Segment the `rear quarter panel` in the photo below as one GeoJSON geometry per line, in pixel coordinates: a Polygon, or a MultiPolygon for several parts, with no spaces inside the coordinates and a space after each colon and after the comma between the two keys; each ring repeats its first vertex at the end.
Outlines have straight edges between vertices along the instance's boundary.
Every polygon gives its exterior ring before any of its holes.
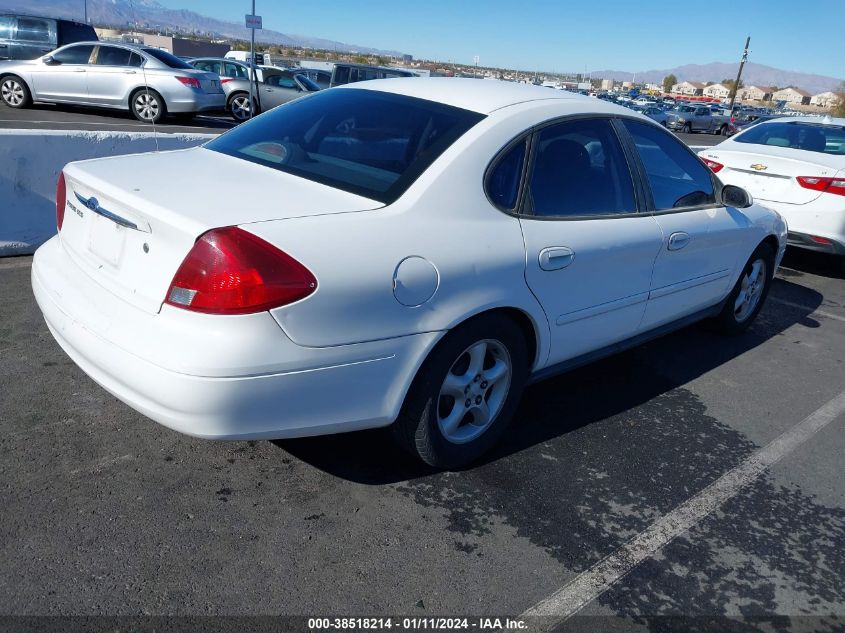
{"type": "MultiPolygon", "coordinates": [[[[300,302],[271,311],[288,336],[300,345],[319,347],[346,344],[433,331],[445,331],[483,311],[504,306],[519,309],[531,318],[538,341],[538,364],[547,356],[549,328],[544,312],[525,282],[525,250],[519,220],[496,209],[486,198],[482,183],[488,163],[512,138],[537,121],[538,112],[515,106],[480,123],[448,150],[393,205],[375,210],[251,224],[243,227],[272,242],[307,266],[319,280],[316,293],[300,302]],[[403,305],[394,296],[394,273],[399,263],[409,255],[424,258],[437,269],[438,285],[434,297],[416,308],[403,305]]],[[[538,114],[551,118],[561,110],[553,106],[538,114]]]]}

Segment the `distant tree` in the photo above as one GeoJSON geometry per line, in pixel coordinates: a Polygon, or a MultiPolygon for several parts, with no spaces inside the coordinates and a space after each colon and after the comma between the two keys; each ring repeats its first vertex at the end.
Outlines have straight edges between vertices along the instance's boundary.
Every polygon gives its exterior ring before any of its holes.
{"type": "Polygon", "coordinates": [[[368,63],[368,59],[366,56],[362,55],[355,55],[353,58],[353,62],[361,64],[366,64],[368,63]]]}
{"type": "Polygon", "coordinates": [[[845,82],[842,82],[839,87],[835,92],[837,96],[837,102],[833,105],[832,110],[833,116],[841,117],[845,117],[845,82]]]}
{"type": "Polygon", "coordinates": [[[715,84],[713,83],[715,82],[708,81],[706,82],[705,83],[705,87],[707,87],[715,84]]]}
{"type": "MultiPolygon", "coordinates": [[[[735,80],[731,79],[723,79],[720,83],[732,91],[734,87],[735,80]]],[[[738,84],[737,89],[740,89],[744,87],[744,82],[740,79],[738,84]]]]}
{"type": "Polygon", "coordinates": [[[662,84],[663,92],[667,93],[671,92],[673,86],[678,83],[677,77],[673,74],[668,74],[663,80],[662,84]]]}

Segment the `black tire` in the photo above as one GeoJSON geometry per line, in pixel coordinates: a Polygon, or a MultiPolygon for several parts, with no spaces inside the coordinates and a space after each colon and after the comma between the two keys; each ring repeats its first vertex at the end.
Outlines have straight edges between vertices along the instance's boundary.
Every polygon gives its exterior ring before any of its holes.
{"type": "Polygon", "coordinates": [[[167,113],[166,104],[162,96],[154,90],[147,88],[141,88],[132,93],[129,100],[129,108],[132,114],[139,120],[146,123],[151,123],[155,124],[161,122],[167,113]]]}
{"type": "Polygon", "coordinates": [[[690,134],[692,133],[692,127],[691,123],[685,123],[682,129],[683,133],[690,134]]]}
{"type": "Polygon", "coordinates": [[[722,125],[719,129],[719,135],[725,137],[729,136],[728,135],[728,126],[726,125],[722,125]]]}
{"type": "MultiPolygon", "coordinates": [[[[249,93],[243,92],[236,92],[229,96],[226,108],[232,118],[239,123],[249,120],[248,111],[249,97],[249,93]]],[[[257,115],[259,111],[255,99],[252,100],[253,108],[253,116],[257,115]]]]}
{"type": "Polygon", "coordinates": [[[30,91],[25,81],[16,75],[6,75],[0,81],[0,95],[4,104],[12,108],[19,109],[28,107],[32,102],[30,91]]]}
{"type": "Polygon", "coordinates": [[[714,320],[718,330],[727,335],[735,335],[744,332],[755,319],[765,303],[771,284],[774,273],[775,254],[771,246],[762,242],[753,253],[744,267],[720,314],[714,320]],[[760,281],[755,283],[756,290],[754,294],[757,298],[756,303],[751,310],[746,313],[741,312],[736,305],[740,294],[745,288],[746,281],[758,261],[765,262],[765,273],[760,281]],[[758,287],[761,281],[763,287],[758,287]]]}
{"type": "Polygon", "coordinates": [[[401,446],[433,467],[447,469],[459,468],[476,460],[493,447],[509,424],[517,407],[528,376],[529,364],[528,347],[523,332],[512,319],[503,314],[491,313],[468,321],[448,333],[432,351],[421,367],[409,390],[399,416],[392,428],[394,437],[401,446]],[[465,364],[461,379],[473,373],[468,366],[471,361],[469,349],[481,343],[485,343],[484,368],[500,359],[510,363],[510,374],[508,383],[491,381],[489,388],[483,378],[471,380],[463,393],[469,396],[466,402],[474,402],[464,410],[464,403],[441,392],[448,374],[465,364]],[[460,444],[448,438],[439,425],[445,407],[458,414],[459,422],[454,434],[467,430],[470,438],[460,444]],[[496,395],[497,410],[486,427],[476,428],[475,407],[483,402],[485,409],[494,401],[493,392],[498,387],[504,390],[496,395]],[[506,349],[507,357],[500,352],[506,349]]]}

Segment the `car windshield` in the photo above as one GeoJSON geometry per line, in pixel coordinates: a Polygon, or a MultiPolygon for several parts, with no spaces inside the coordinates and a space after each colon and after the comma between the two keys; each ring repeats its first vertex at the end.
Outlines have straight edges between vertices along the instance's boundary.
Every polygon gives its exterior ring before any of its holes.
{"type": "Polygon", "coordinates": [[[340,89],[317,92],[274,109],[246,124],[240,126],[205,145],[209,149],[386,203],[397,199],[435,159],[470,128],[484,118],[482,114],[421,99],[369,90],[340,89]]]}
{"type": "Polygon", "coordinates": [[[166,51],[154,48],[142,48],[143,52],[160,61],[170,68],[177,69],[194,69],[191,65],[166,51]]]}
{"type": "Polygon", "coordinates": [[[845,155],[845,126],[828,125],[802,122],[791,122],[773,121],[751,126],[743,133],[735,138],[735,142],[742,143],[775,146],[834,155],[845,155]]]}
{"type": "Polygon", "coordinates": [[[691,106],[678,106],[676,109],[681,112],[694,112],[695,108],[691,106]]]}

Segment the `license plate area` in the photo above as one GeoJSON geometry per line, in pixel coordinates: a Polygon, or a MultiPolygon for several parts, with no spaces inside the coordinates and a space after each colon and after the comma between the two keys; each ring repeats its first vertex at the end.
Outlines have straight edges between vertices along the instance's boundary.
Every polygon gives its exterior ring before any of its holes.
{"type": "Polygon", "coordinates": [[[104,262],[116,267],[119,263],[124,249],[127,229],[104,217],[92,213],[88,247],[89,251],[104,262]]]}

